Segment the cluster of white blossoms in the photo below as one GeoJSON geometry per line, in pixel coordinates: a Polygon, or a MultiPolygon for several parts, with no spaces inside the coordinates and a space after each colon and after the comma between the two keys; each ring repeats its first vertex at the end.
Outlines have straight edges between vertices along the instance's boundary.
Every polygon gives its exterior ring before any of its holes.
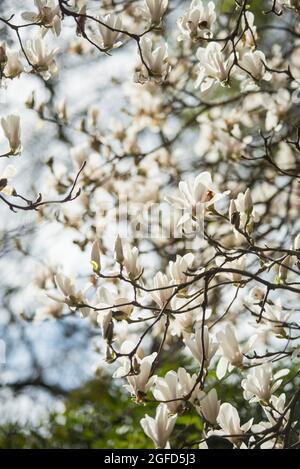
{"type": "MultiPolygon", "coordinates": [[[[273,362],[256,357],[256,345],[268,324],[280,339],[285,340],[286,336],[282,333],[291,316],[282,312],[280,306],[266,300],[261,323],[249,324],[253,331],[249,340],[239,340],[237,330],[229,321],[221,327],[216,326],[220,319],[214,317],[204,304],[203,295],[207,295],[205,287],[196,291],[204,293],[195,297],[195,277],[198,285],[209,270],[195,270],[196,256],[190,252],[169,262],[165,273],[158,272],[150,285],[143,280],[144,271],[139,263],[139,253],[136,247],[131,248],[118,236],[115,243],[114,255],[117,264],[107,275],[103,271],[99,241],[94,242],[91,251],[91,261],[94,273],[100,278],[115,279],[125,283],[122,293],[117,289],[108,291],[101,287],[97,290],[95,303],[85,295],[90,286],[84,291],[77,291],[72,280],[62,275],[56,275],[56,283],[62,296],[48,295],[54,300],[66,303],[72,309],[79,309],[83,316],[97,321],[100,326],[103,338],[107,344],[106,361],[112,364],[116,362],[120,365],[114,373],[114,378],[123,379],[127,382],[124,386],[139,402],[147,402],[149,394],[159,403],[154,419],[148,415],[140,422],[147,436],[151,438],[158,449],[170,447],[169,438],[176,425],[177,417],[189,411],[189,402],[205,423],[204,442],[213,436],[226,437],[236,448],[246,448],[248,443],[255,442],[255,436],[245,438],[254,427],[253,434],[263,434],[262,428],[269,428],[273,421],[275,426],[281,415],[273,413],[277,390],[283,385],[283,378],[290,373],[288,369],[274,370],[273,362]],[[193,360],[193,375],[183,367],[167,372],[164,377],[156,375],[161,350],[145,355],[143,344],[144,332],[139,339],[122,341],[121,324],[136,325],[145,321],[149,330],[160,320],[165,322],[163,346],[167,336],[181,336],[184,346],[183,354],[193,360]],[[256,422],[252,419],[242,425],[236,408],[229,403],[220,401],[216,388],[229,373],[234,375],[235,369],[245,377],[241,382],[244,399],[252,403],[260,403],[267,417],[266,421],[256,422]],[[203,386],[206,381],[210,382],[210,371],[216,369],[215,387],[203,386]],[[133,286],[133,292],[128,287],[128,282],[133,286]]],[[[217,262],[216,270],[220,265],[239,290],[242,281],[245,265],[235,261],[217,262]]],[[[247,201],[238,205],[241,213],[248,217],[252,215],[253,207],[249,193],[242,197],[247,201]]],[[[250,293],[252,299],[257,298],[258,306],[251,306],[260,310],[264,294],[258,291],[250,293]]],[[[275,438],[271,438],[262,444],[263,448],[274,447],[275,438]]],[[[299,250],[299,234],[295,241],[295,248],[299,250]]],[[[281,403],[286,401],[285,395],[280,393],[281,403]]],[[[289,422],[287,418],[282,420],[283,427],[289,422]]],[[[134,330],[133,337],[138,337],[138,331],[134,330]]],[[[199,195],[200,201],[203,193],[200,189],[199,195]]],[[[201,442],[200,447],[204,448],[205,444],[201,442]]],[[[197,181],[203,180],[201,174],[197,181]]]]}
{"type": "MultiPolygon", "coordinates": [[[[16,115],[11,114],[1,118],[1,126],[3,133],[5,139],[8,144],[8,149],[4,147],[4,153],[1,154],[0,157],[8,157],[20,154],[22,149],[21,142],[21,134],[20,117],[16,115]]],[[[14,192],[14,188],[10,184],[10,180],[14,177],[16,173],[16,168],[12,165],[7,165],[4,170],[1,170],[0,175],[0,192],[8,196],[12,195],[14,192]]]]}
{"type": "MultiPolygon", "coordinates": [[[[102,338],[101,367],[110,369],[112,375],[139,404],[157,403],[156,412],[141,419],[141,427],[157,449],[178,446],[178,421],[182,416],[201,423],[184,446],[210,447],[211,442],[220,440],[235,448],[282,448],[300,444],[296,413],[300,350],[299,301],[300,235],[299,214],[300,120],[297,97],[300,76],[299,21],[297,2],[269,2],[265,5],[252,7],[249,2],[235,2],[235,9],[228,11],[227,2],[192,0],[190,4],[165,0],[142,0],[135,2],[105,2],[93,9],[83,0],[74,2],[35,0],[32,11],[22,13],[24,24],[18,28],[11,19],[3,25],[20,35],[13,46],[4,43],[0,45],[1,82],[6,86],[27,74],[37,75],[54,88],[59,82],[58,67],[68,52],[80,65],[86,56],[91,77],[102,56],[107,63],[129,44],[134,45],[134,60],[127,77],[120,58],[120,71],[110,82],[123,92],[111,119],[97,98],[80,112],[68,99],[45,101],[34,90],[25,103],[40,124],[56,126],[67,154],[48,159],[45,186],[59,194],[75,179],[83,188],[72,203],[61,206],[60,212],[44,209],[42,216],[72,238],[78,272],[69,277],[63,260],[36,277],[36,290],[44,297],[35,319],[61,318],[78,313],[102,338]],[[264,28],[256,28],[256,9],[266,18],[266,30],[275,30],[282,17],[291,21],[291,28],[279,27],[280,34],[294,40],[290,48],[282,48],[275,32],[263,42],[264,28]],[[72,41],[63,35],[65,21],[75,29],[72,41]],[[40,31],[23,42],[23,27],[40,31]]],[[[1,118],[4,158],[21,153],[20,118],[13,114],[1,118]]],[[[0,170],[0,198],[16,196],[10,182],[15,170],[9,165],[0,170]]],[[[87,101],[89,93],[83,81],[82,89],[87,101]]]]}

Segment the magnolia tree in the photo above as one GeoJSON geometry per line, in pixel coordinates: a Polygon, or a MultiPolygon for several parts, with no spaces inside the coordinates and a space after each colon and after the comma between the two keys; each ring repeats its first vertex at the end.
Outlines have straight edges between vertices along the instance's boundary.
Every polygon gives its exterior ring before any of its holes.
{"type": "MultiPolygon", "coordinates": [[[[67,159],[55,154],[47,164],[49,191],[58,195],[49,198],[43,193],[31,199],[14,186],[14,170],[22,153],[21,122],[19,115],[4,115],[1,121],[3,136],[1,158],[12,162],[3,167],[0,185],[1,211],[32,210],[49,223],[60,224],[87,258],[86,266],[79,260],[73,278],[65,274],[63,259],[48,262],[36,279],[44,299],[35,311],[37,320],[62,319],[73,314],[82,317],[97,334],[101,367],[109,370],[114,381],[146,411],[139,425],[157,448],[171,448],[177,420],[184,416],[187,428],[182,447],[209,448],[211,440],[225,441],[233,448],[297,448],[300,444],[298,423],[300,398],[299,378],[300,338],[299,308],[300,228],[299,224],[300,136],[299,91],[300,67],[300,2],[296,0],[235,1],[107,0],[100,2],[84,0],[33,0],[31,7],[0,18],[8,39],[0,44],[0,66],[3,97],[11,82],[28,73],[53,86],[61,83],[59,66],[71,56],[118,59],[120,69],[128,59],[132,61],[132,71],[110,84],[122,97],[115,120],[89,105],[80,119],[70,112],[68,103],[37,102],[34,92],[25,102],[44,124],[57,126],[61,140],[68,131],[67,159]],[[197,441],[188,439],[189,422],[200,421],[197,441]],[[226,387],[235,385],[236,394],[226,401],[226,387]],[[176,353],[181,357],[177,367],[170,366],[170,357],[176,353]],[[58,203],[55,213],[48,206],[58,203]]],[[[88,73],[96,82],[98,78],[91,65],[88,73]]],[[[84,78],[82,74],[82,93],[89,94],[84,78]]]]}

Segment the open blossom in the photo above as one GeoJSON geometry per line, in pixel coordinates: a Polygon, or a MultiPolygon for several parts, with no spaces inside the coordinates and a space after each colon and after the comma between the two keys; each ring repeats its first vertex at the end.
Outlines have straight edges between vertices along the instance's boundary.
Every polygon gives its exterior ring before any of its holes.
{"type": "Polygon", "coordinates": [[[208,91],[214,84],[218,83],[222,85],[228,81],[229,73],[233,67],[234,59],[233,55],[228,56],[223,52],[221,44],[213,42],[210,42],[206,47],[197,49],[197,57],[200,63],[199,66],[199,72],[197,81],[195,86],[200,87],[200,91],[203,93],[208,91]]]}
{"type": "Polygon", "coordinates": [[[239,415],[237,409],[229,403],[223,403],[220,408],[220,410],[217,418],[217,422],[221,428],[221,430],[215,431],[214,434],[224,436],[235,445],[239,447],[243,440],[242,436],[245,432],[249,431],[253,423],[253,419],[251,419],[245,424],[241,425],[239,415]]]}
{"type": "Polygon", "coordinates": [[[168,74],[169,70],[168,56],[167,49],[167,43],[163,43],[154,48],[152,39],[147,36],[143,36],[140,42],[141,52],[144,62],[140,66],[136,73],[136,81],[141,83],[145,83],[149,80],[158,83],[162,83],[165,79],[168,74]]]}
{"type": "MultiPolygon", "coordinates": [[[[120,359],[121,365],[114,374],[114,378],[121,378],[126,377],[128,384],[124,385],[127,390],[138,399],[149,390],[152,385],[155,378],[151,377],[152,365],[158,353],[155,352],[147,356],[143,356],[135,355],[133,361],[134,369],[132,369],[130,360],[126,357],[121,357],[120,359]]],[[[134,343],[130,341],[126,341],[122,344],[121,353],[130,353],[135,347],[134,343]]]]}
{"type": "Polygon", "coordinates": [[[20,54],[18,51],[14,50],[7,49],[6,52],[6,57],[7,59],[6,64],[4,68],[4,74],[6,78],[10,78],[11,79],[19,76],[23,71],[23,67],[22,63],[20,59],[20,54]]]}
{"type": "Polygon", "coordinates": [[[195,383],[196,376],[191,377],[184,368],[179,368],[177,372],[172,370],[166,373],[165,378],[157,377],[154,383],[154,387],[153,394],[156,400],[164,402],[165,401],[170,413],[174,413],[178,411],[182,406],[184,401],[181,399],[185,396],[191,391],[195,383]]]}
{"type": "Polygon", "coordinates": [[[194,338],[186,334],[184,340],[186,345],[189,349],[196,360],[197,360],[201,366],[204,358],[206,366],[208,366],[212,358],[215,354],[218,347],[218,345],[214,340],[211,334],[210,334],[207,326],[204,326],[203,332],[200,325],[195,332],[194,338]]]}
{"type": "MultiPolygon", "coordinates": [[[[79,304],[86,304],[85,291],[75,290],[74,280],[62,274],[56,274],[54,278],[56,284],[60,292],[60,295],[53,293],[47,293],[47,296],[53,300],[60,303],[64,303],[71,307],[74,307],[79,304]]],[[[89,315],[90,311],[90,307],[83,307],[79,309],[83,316],[89,315]]]]}
{"type": "Polygon", "coordinates": [[[204,417],[206,421],[212,425],[216,425],[219,412],[220,408],[220,402],[221,402],[218,398],[217,391],[213,388],[206,394],[202,391],[202,397],[199,393],[199,404],[196,408],[197,412],[204,417]]]}
{"type": "Polygon", "coordinates": [[[241,350],[233,328],[230,324],[227,324],[224,331],[217,332],[217,338],[222,354],[217,367],[217,377],[221,380],[225,375],[228,368],[230,372],[235,367],[240,367],[243,362],[243,354],[241,350]]]}
{"type": "Polygon", "coordinates": [[[181,256],[177,255],[176,260],[175,262],[171,261],[169,264],[168,268],[169,276],[177,283],[182,283],[186,282],[188,278],[187,274],[194,261],[194,256],[192,253],[188,253],[183,256],[181,256]]]}
{"type": "Polygon", "coordinates": [[[158,353],[155,352],[150,355],[142,358],[141,359],[137,358],[136,365],[138,370],[137,374],[134,374],[126,377],[129,384],[124,386],[134,395],[138,397],[142,394],[146,393],[152,385],[154,379],[150,378],[153,363],[158,353]]]}
{"type": "MultiPolygon", "coordinates": [[[[275,302],[270,304],[266,302],[261,320],[258,324],[256,320],[254,324],[257,328],[267,331],[275,333],[277,338],[285,338],[286,336],[285,329],[284,325],[286,325],[290,319],[290,318],[294,311],[284,311],[282,307],[280,299],[275,302]]],[[[261,306],[256,306],[257,315],[260,315],[261,306]]]]}
{"type": "Polygon", "coordinates": [[[120,30],[122,30],[122,21],[120,15],[116,16],[111,13],[98,20],[102,22],[98,24],[100,35],[100,45],[104,50],[108,50],[119,47],[122,43],[118,40],[121,35],[120,30]]]}
{"type": "Polygon", "coordinates": [[[199,394],[201,394],[200,385],[201,384],[196,382],[198,377],[196,373],[192,374],[192,375],[187,372],[186,369],[181,367],[182,368],[179,368],[177,372],[182,389],[182,392],[184,396],[188,396],[189,394],[189,399],[188,399],[193,405],[197,405],[199,401],[199,394]]]}
{"type": "Polygon", "coordinates": [[[189,8],[185,13],[178,21],[178,25],[180,29],[181,33],[178,40],[183,40],[185,36],[189,37],[195,41],[202,38],[207,38],[212,36],[212,27],[216,20],[215,4],[211,1],[204,5],[202,0],[193,0],[189,8]]]}
{"type": "Polygon", "coordinates": [[[270,400],[271,397],[279,387],[282,382],[281,378],[289,373],[289,370],[285,369],[281,370],[274,375],[272,369],[272,363],[266,363],[252,368],[246,378],[242,381],[241,385],[244,390],[244,398],[252,402],[261,402],[266,405],[270,400]]]}
{"type": "Polygon", "coordinates": [[[145,6],[143,9],[144,16],[147,21],[153,26],[158,26],[161,24],[162,18],[168,6],[168,0],[145,0],[145,6]]]}
{"type": "Polygon", "coordinates": [[[173,415],[169,415],[168,408],[165,404],[161,404],[157,407],[155,419],[150,417],[147,413],[141,421],[141,425],[146,435],[151,438],[157,448],[163,449],[167,446],[168,440],[174,428],[177,418],[177,414],[173,415]]]}
{"type": "Polygon", "coordinates": [[[18,154],[21,150],[21,134],[20,121],[20,117],[16,115],[9,115],[1,119],[1,125],[4,133],[9,143],[10,149],[11,154],[18,154]]]}
{"type": "Polygon", "coordinates": [[[280,396],[274,396],[276,395],[271,396],[270,400],[270,404],[269,406],[265,406],[263,409],[268,419],[268,420],[272,426],[275,425],[280,419],[282,428],[286,427],[285,426],[288,422],[290,414],[290,408],[284,415],[284,413],[286,405],[286,396],[283,392],[280,396]],[[284,417],[282,420],[283,413],[284,417]]]}
{"type": "Polygon", "coordinates": [[[51,76],[55,76],[57,74],[58,70],[55,60],[55,56],[58,52],[58,48],[56,48],[49,50],[45,42],[45,40],[40,37],[36,37],[35,39],[31,39],[27,41],[26,46],[26,52],[31,63],[36,71],[40,73],[45,80],[48,80],[51,76]]]}
{"type": "MultiPolygon", "coordinates": [[[[182,313],[182,309],[186,303],[186,299],[185,295],[181,297],[175,297],[172,302],[172,309],[174,313],[175,319],[172,325],[172,334],[180,336],[184,336],[184,334],[190,334],[197,330],[201,326],[203,317],[203,312],[202,307],[198,305],[201,304],[202,296],[201,300],[197,299],[190,303],[189,304],[191,310],[182,313]]],[[[207,308],[205,314],[205,321],[207,321],[211,315],[212,311],[211,309],[207,308]]]]}
{"type": "Polygon", "coordinates": [[[12,195],[14,190],[8,183],[15,175],[16,174],[16,170],[13,165],[8,165],[3,172],[0,172],[0,192],[4,194],[9,196],[12,195]]]}
{"type": "Polygon", "coordinates": [[[34,3],[38,11],[30,11],[22,13],[22,18],[26,21],[33,23],[38,23],[45,27],[43,34],[46,34],[50,27],[54,33],[58,36],[60,34],[61,30],[60,10],[59,5],[52,0],[34,0],[34,3]]]}
{"type": "Polygon", "coordinates": [[[263,80],[268,81],[272,79],[272,74],[267,71],[265,66],[266,60],[265,55],[262,51],[257,50],[251,51],[245,53],[242,58],[239,62],[240,67],[251,76],[251,78],[257,81],[263,80]]]}
{"type": "MultiPolygon", "coordinates": [[[[255,433],[260,433],[265,432],[276,425],[280,424],[280,431],[283,431],[287,424],[289,420],[290,414],[290,410],[286,410],[286,396],[283,392],[279,397],[272,395],[270,399],[269,405],[262,407],[268,420],[266,421],[262,421],[259,423],[252,426],[251,430],[255,433]]],[[[269,439],[269,438],[264,441],[260,447],[262,449],[276,449],[274,448],[282,449],[282,447],[278,441],[276,437],[269,439]]]]}
{"type": "Polygon", "coordinates": [[[185,212],[178,222],[178,225],[182,224],[189,218],[196,219],[196,217],[202,215],[202,210],[211,207],[218,201],[224,198],[229,192],[219,193],[212,181],[210,173],[206,172],[202,172],[197,176],[193,182],[180,181],[179,186],[179,196],[167,196],[166,199],[171,205],[178,209],[187,211],[185,212]]]}
{"type": "Polygon", "coordinates": [[[119,320],[126,320],[131,317],[130,316],[133,310],[133,305],[129,303],[128,299],[120,296],[120,297],[114,299],[114,307],[112,312],[114,319],[119,320]]]}
{"type": "Polygon", "coordinates": [[[174,289],[175,288],[170,285],[171,281],[167,275],[160,272],[158,272],[155,276],[153,280],[153,288],[157,291],[153,291],[152,290],[151,295],[153,299],[159,307],[163,307],[170,299],[173,293],[174,289]]]}
{"type": "Polygon", "coordinates": [[[96,294],[97,300],[96,308],[111,308],[112,317],[118,321],[123,320],[127,320],[130,316],[133,310],[133,306],[131,302],[126,298],[127,291],[119,291],[118,289],[112,290],[103,286],[98,288],[96,294]]]}
{"type": "MultiPolygon", "coordinates": [[[[263,421],[258,424],[253,426],[251,430],[254,432],[263,432],[278,425],[278,432],[284,431],[287,425],[290,420],[291,413],[291,409],[287,409],[286,400],[286,395],[283,393],[279,396],[272,395],[270,399],[269,405],[263,407],[264,412],[268,420],[267,421],[263,421]]],[[[282,449],[282,444],[274,434],[274,438],[265,440],[261,446],[261,449],[282,449]]],[[[292,428],[297,424],[297,421],[292,421],[292,428]]]]}

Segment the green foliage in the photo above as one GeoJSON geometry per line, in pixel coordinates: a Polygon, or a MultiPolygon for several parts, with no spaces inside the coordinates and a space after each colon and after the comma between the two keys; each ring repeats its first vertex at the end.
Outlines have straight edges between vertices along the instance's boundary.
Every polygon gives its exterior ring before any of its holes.
{"type": "Polygon", "coordinates": [[[26,429],[11,425],[0,428],[0,448],[144,448],[151,447],[151,443],[140,430],[139,420],[144,416],[145,410],[144,406],[135,404],[124,392],[122,388],[109,385],[108,377],[103,379],[91,381],[81,388],[70,393],[65,404],[65,410],[62,415],[52,414],[47,425],[47,431],[42,427],[35,429],[26,429]]]}
{"type": "MultiPolygon", "coordinates": [[[[47,423],[35,428],[21,427],[17,425],[7,425],[0,427],[0,449],[7,448],[27,448],[34,449],[57,448],[79,448],[94,449],[98,448],[115,449],[153,449],[153,445],[150,439],[146,437],[140,425],[140,421],[146,413],[154,417],[156,407],[155,403],[137,404],[122,387],[122,383],[104,375],[85,384],[80,388],[69,393],[65,401],[65,411],[61,414],[51,414],[47,423]]],[[[253,416],[257,423],[264,418],[263,410],[246,402],[243,398],[240,380],[240,374],[236,372],[220,381],[215,377],[214,372],[210,372],[207,380],[208,388],[216,387],[221,402],[235,402],[243,423],[253,416]]],[[[194,409],[191,413],[179,415],[171,440],[171,448],[197,448],[202,436],[203,422],[194,409]]],[[[170,369],[177,369],[180,365],[189,368],[190,361],[174,353],[172,361],[162,368],[161,372],[162,376],[170,369]]],[[[209,442],[212,448],[226,447],[227,442],[220,438],[209,442]]],[[[285,391],[289,396],[299,384],[298,379],[294,384],[290,383],[279,391],[285,391]]],[[[291,377],[298,374],[298,366],[289,373],[291,377]]],[[[151,393],[148,398],[151,402],[151,393]]],[[[190,368],[190,372],[196,371],[190,368]]]]}

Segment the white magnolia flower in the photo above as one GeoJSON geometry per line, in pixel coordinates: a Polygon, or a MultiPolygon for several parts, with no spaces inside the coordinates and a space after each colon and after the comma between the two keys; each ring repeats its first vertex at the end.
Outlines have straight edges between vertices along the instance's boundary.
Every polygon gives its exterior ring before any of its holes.
{"type": "Polygon", "coordinates": [[[181,32],[178,38],[179,40],[183,40],[186,36],[190,38],[195,41],[202,38],[207,38],[212,36],[212,27],[216,20],[215,4],[211,1],[207,4],[203,5],[203,2],[200,0],[193,0],[188,11],[178,20],[178,25],[181,32]]]}
{"type": "Polygon", "coordinates": [[[37,13],[31,11],[22,13],[22,18],[26,21],[32,23],[38,23],[45,27],[43,34],[46,34],[50,27],[54,33],[58,36],[60,34],[61,30],[60,10],[59,5],[52,0],[34,0],[34,3],[37,9],[37,13]]]}
{"type": "Polygon", "coordinates": [[[9,48],[6,52],[7,61],[5,66],[4,69],[4,74],[6,78],[11,78],[11,79],[19,76],[23,71],[23,66],[20,59],[20,55],[19,51],[13,50],[9,50],[9,48]]]}
{"type": "MultiPolygon", "coordinates": [[[[135,354],[132,361],[127,357],[121,357],[118,361],[122,364],[115,372],[113,376],[115,378],[126,378],[128,384],[124,385],[124,386],[130,393],[136,397],[138,401],[142,399],[143,395],[149,390],[156,378],[151,376],[152,367],[158,353],[155,352],[147,356],[143,356],[143,351],[139,349],[139,352],[135,354]]],[[[126,354],[131,353],[135,346],[133,342],[126,340],[121,347],[121,353],[126,354]]]]}
{"type": "MultiPolygon", "coordinates": [[[[47,296],[53,300],[60,303],[64,303],[71,307],[75,307],[81,304],[86,304],[85,292],[88,287],[82,291],[76,291],[73,279],[70,278],[62,274],[56,274],[54,277],[55,283],[60,291],[60,295],[55,294],[47,293],[47,296]]],[[[81,307],[80,311],[84,317],[89,315],[90,311],[90,307],[81,307]]]]}
{"type": "Polygon", "coordinates": [[[126,245],[125,244],[124,251],[124,259],[123,264],[125,268],[127,276],[132,280],[136,279],[137,278],[141,275],[142,271],[142,269],[139,264],[138,255],[139,257],[139,252],[137,248],[126,245]]]}
{"type": "Polygon", "coordinates": [[[67,299],[71,298],[72,297],[76,298],[75,288],[73,279],[70,278],[62,274],[56,274],[55,277],[55,282],[57,286],[63,295],[64,299],[63,302],[67,299]]]}
{"type": "Polygon", "coordinates": [[[201,366],[204,358],[205,358],[205,366],[208,366],[212,358],[215,354],[218,347],[218,345],[214,340],[211,334],[210,334],[207,326],[204,326],[203,332],[200,325],[196,330],[194,337],[192,338],[188,335],[184,336],[184,340],[186,345],[189,349],[196,360],[197,360],[201,366]]]}
{"type": "MultiPolygon", "coordinates": [[[[201,305],[203,299],[202,297],[198,298],[193,301],[189,302],[189,306],[190,310],[183,312],[186,308],[186,298],[184,294],[182,297],[175,297],[172,302],[171,306],[174,313],[175,319],[172,324],[172,334],[180,337],[185,334],[190,334],[197,330],[201,326],[202,322],[203,311],[201,305]]],[[[205,321],[207,321],[211,315],[212,311],[211,309],[207,308],[205,315],[205,321]]]]}
{"type": "Polygon", "coordinates": [[[161,308],[169,301],[174,291],[174,287],[171,287],[170,284],[172,283],[167,275],[160,272],[158,272],[155,276],[153,280],[153,288],[157,291],[153,291],[152,290],[151,295],[156,304],[161,308]]]}
{"type": "Polygon", "coordinates": [[[188,218],[197,221],[203,214],[203,210],[210,207],[223,198],[228,194],[228,191],[223,193],[219,193],[212,181],[210,173],[206,172],[202,172],[197,176],[193,182],[180,181],[179,186],[179,190],[180,194],[177,196],[167,196],[166,200],[177,209],[184,210],[186,211],[178,222],[178,226],[185,223],[188,218]]]}
{"type": "Polygon", "coordinates": [[[278,420],[280,420],[283,429],[288,422],[290,414],[290,409],[285,413],[286,401],[286,396],[283,392],[279,397],[274,395],[270,399],[270,405],[263,408],[264,411],[272,427],[277,424],[278,420]],[[284,414],[284,418],[282,419],[283,414],[284,414]]]}
{"type": "MultiPolygon", "coordinates": [[[[290,414],[290,410],[286,411],[286,395],[283,393],[278,397],[274,395],[270,399],[270,406],[264,406],[263,409],[265,413],[268,420],[266,421],[262,421],[259,423],[252,426],[251,430],[255,433],[259,433],[264,432],[268,430],[276,425],[280,424],[279,431],[283,431],[287,424],[289,420],[290,414]]],[[[271,438],[263,442],[260,449],[272,449],[277,448],[282,449],[282,446],[277,446],[279,443],[277,438],[271,438]]]]}
{"type": "Polygon", "coordinates": [[[168,272],[170,277],[177,283],[182,283],[186,282],[188,278],[186,274],[187,274],[194,261],[194,255],[191,253],[187,253],[187,254],[182,257],[182,256],[177,255],[176,260],[175,262],[170,261],[168,268],[168,272]]]}
{"type": "Polygon", "coordinates": [[[200,63],[199,68],[199,75],[195,86],[200,87],[200,91],[203,93],[211,89],[212,86],[217,83],[223,85],[228,82],[229,73],[233,68],[234,58],[231,54],[228,58],[223,51],[220,43],[211,42],[204,48],[199,48],[197,52],[197,57],[200,63]]]}
{"type": "Polygon", "coordinates": [[[211,389],[206,395],[203,391],[201,396],[199,393],[199,404],[196,408],[197,412],[204,417],[206,421],[212,425],[216,425],[219,412],[220,408],[220,402],[221,402],[218,398],[217,392],[215,389],[211,389]]]}
{"type": "Polygon", "coordinates": [[[282,382],[281,378],[289,373],[289,370],[285,369],[279,371],[273,377],[272,363],[265,363],[263,364],[252,368],[245,379],[243,380],[241,384],[244,391],[244,398],[252,402],[260,402],[264,405],[269,403],[271,397],[279,387],[282,382]]]}
{"type": "Polygon", "coordinates": [[[112,290],[102,286],[97,289],[96,296],[98,301],[95,308],[109,308],[110,306],[113,318],[119,321],[128,319],[133,311],[133,307],[132,302],[129,301],[125,295],[129,292],[125,291],[119,291],[118,289],[112,290]]]}
{"type": "Polygon", "coordinates": [[[164,378],[160,377],[156,377],[154,387],[153,394],[156,400],[160,401],[165,402],[168,408],[170,413],[175,414],[182,406],[184,401],[181,399],[185,396],[190,392],[192,388],[195,383],[195,377],[190,377],[184,368],[179,368],[177,372],[172,370],[166,373],[164,378]]]}
{"type": "Polygon", "coordinates": [[[168,6],[168,0],[145,0],[145,7],[143,8],[143,12],[146,20],[153,26],[159,26],[161,23],[162,18],[165,13],[168,6]]]}
{"type": "Polygon", "coordinates": [[[113,313],[113,317],[118,320],[126,320],[131,317],[130,316],[134,308],[127,298],[121,296],[114,299],[114,307],[112,313],[113,313]]]}
{"type": "MultiPolygon", "coordinates": [[[[267,303],[264,305],[264,309],[262,319],[259,323],[256,322],[257,327],[261,327],[268,331],[273,331],[276,335],[277,338],[285,338],[286,335],[283,324],[287,324],[290,318],[294,311],[283,311],[280,299],[279,298],[276,302],[271,304],[267,303]]],[[[261,314],[260,313],[261,306],[257,306],[256,311],[257,309],[257,314],[261,314]]]]}
{"type": "Polygon", "coordinates": [[[37,37],[34,39],[28,40],[26,44],[26,52],[29,59],[35,70],[40,73],[45,80],[47,80],[52,76],[54,76],[59,72],[55,60],[55,56],[58,52],[58,48],[50,50],[47,47],[45,41],[42,37],[37,37]]]}
{"type": "Polygon", "coordinates": [[[119,31],[122,30],[122,21],[120,16],[116,16],[111,13],[98,20],[103,24],[98,23],[100,34],[100,45],[103,50],[108,50],[119,47],[122,43],[118,40],[122,33],[119,31]]]}
{"type": "Polygon", "coordinates": [[[250,51],[245,53],[242,58],[239,62],[240,67],[242,67],[243,71],[247,72],[255,81],[259,81],[263,80],[268,81],[272,79],[272,74],[266,70],[266,65],[265,67],[266,59],[265,55],[262,51],[256,50],[254,51],[250,51]]]}
{"type": "Polygon", "coordinates": [[[20,117],[16,115],[9,115],[1,119],[1,125],[4,133],[9,143],[10,147],[10,153],[14,155],[19,153],[21,150],[21,134],[20,121],[20,117]]]}
{"type": "Polygon", "coordinates": [[[141,421],[141,425],[146,435],[151,438],[157,448],[163,449],[167,446],[168,440],[174,428],[177,418],[177,414],[170,416],[168,412],[168,408],[165,404],[160,404],[157,408],[155,418],[152,418],[146,414],[144,418],[141,421]]]}
{"type": "Polygon", "coordinates": [[[233,327],[229,324],[227,324],[224,331],[218,332],[216,336],[221,350],[222,356],[219,361],[217,368],[217,376],[220,380],[226,375],[227,370],[232,371],[234,367],[241,367],[243,363],[243,354],[235,334],[233,327]]]}
{"type": "Polygon", "coordinates": [[[136,81],[143,83],[147,82],[148,80],[153,81],[157,83],[162,83],[165,79],[168,74],[169,70],[168,56],[167,49],[167,43],[163,43],[153,49],[153,42],[151,38],[147,36],[143,36],[140,42],[141,54],[143,58],[143,62],[140,67],[137,71],[136,76],[136,81]]]}
{"type": "Polygon", "coordinates": [[[15,175],[16,174],[16,170],[13,165],[8,165],[2,173],[0,173],[0,192],[8,196],[12,195],[14,190],[13,187],[9,186],[8,183],[15,175]]]}
{"type": "Polygon", "coordinates": [[[200,389],[200,384],[196,384],[198,376],[195,372],[192,376],[187,372],[185,368],[180,367],[177,372],[179,380],[182,390],[182,394],[185,396],[191,395],[189,397],[189,402],[190,402],[194,405],[198,404],[199,393],[201,392],[200,389]]]}
{"type": "Polygon", "coordinates": [[[237,409],[228,403],[223,403],[220,408],[220,410],[217,418],[217,422],[222,429],[213,433],[223,436],[230,441],[236,446],[239,447],[243,440],[242,435],[248,431],[249,431],[253,423],[253,419],[251,419],[246,423],[242,425],[240,423],[240,418],[237,409]]]}
{"type": "Polygon", "coordinates": [[[145,393],[149,390],[153,383],[154,379],[150,377],[151,373],[152,365],[157,355],[156,351],[150,355],[142,358],[141,359],[137,358],[136,361],[136,366],[138,370],[138,373],[126,377],[129,384],[124,386],[129,390],[129,392],[137,397],[145,393]]]}

